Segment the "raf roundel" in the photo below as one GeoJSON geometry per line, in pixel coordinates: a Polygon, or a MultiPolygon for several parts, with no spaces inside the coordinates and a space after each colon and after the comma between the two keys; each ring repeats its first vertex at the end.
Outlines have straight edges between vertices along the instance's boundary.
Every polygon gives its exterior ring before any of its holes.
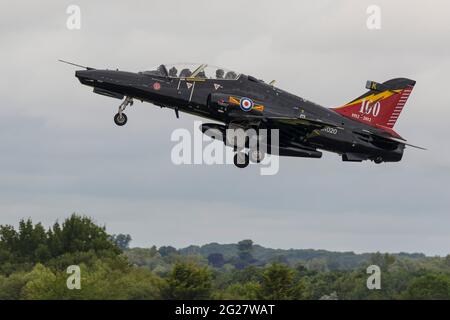
{"type": "Polygon", "coordinates": [[[153,85],[153,89],[158,91],[159,90],[161,89],[161,86],[159,82],[155,82],[153,85]]]}
{"type": "Polygon", "coordinates": [[[254,104],[252,100],[248,98],[241,98],[240,101],[240,107],[243,111],[247,112],[253,109],[254,104]]]}

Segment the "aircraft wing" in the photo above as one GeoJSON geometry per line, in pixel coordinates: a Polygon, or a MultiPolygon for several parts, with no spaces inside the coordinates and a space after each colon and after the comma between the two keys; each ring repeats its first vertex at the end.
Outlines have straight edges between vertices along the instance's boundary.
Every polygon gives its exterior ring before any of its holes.
{"type": "Polygon", "coordinates": [[[275,116],[271,117],[270,116],[266,119],[276,122],[293,125],[298,125],[306,127],[314,127],[315,129],[327,127],[333,127],[337,128],[341,126],[334,123],[331,123],[323,121],[319,119],[313,119],[290,117],[279,117],[275,116]]]}
{"type": "MultiPolygon", "coordinates": [[[[297,125],[311,130],[312,131],[326,127],[330,127],[339,128],[340,126],[334,123],[325,122],[320,120],[302,118],[286,117],[277,117],[279,116],[270,117],[259,115],[243,114],[239,112],[233,115],[232,112],[229,116],[241,120],[239,121],[246,120],[252,121],[259,120],[270,121],[277,122],[282,124],[297,125]]],[[[363,130],[367,134],[383,139],[384,139],[411,147],[423,150],[427,150],[426,148],[414,145],[406,142],[406,140],[399,136],[395,138],[388,133],[382,133],[374,132],[367,130],[363,130]]]]}
{"type": "MultiPolygon", "coordinates": [[[[256,101],[252,109],[248,112],[244,111],[239,108],[240,100],[238,97],[220,94],[215,97],[218,105],[225,107],[224,111],[232,122],[238,123],[242,126],[250,125],[252,123],[262,121],[267,122],[271,122],[275,124],[297,126],[301,127],[312,134],[316,133],[321,129],[328,127],[338,128],[342,128],[339,124],[323,121],[320,119],[312,119],[304,117],[295,117],[272,115],[263,113],[265,107],[263,103],[256,101]],[[230,106],[234,106],[234,108],[229,108],[230,106]]],[[[380,127],[373,130],[365,129],[361,131],[355,131],[355,133],[366,136],[370,136],[373,140],[381,140],[393,142],[416,148],[423,150],[427,150],[425,148],[410,144],[393,130],[384,127],[380,127]]]]}
{"type": "Polygon", "coordinates": [[[211,108],[227,115],[231,121],[240,122],[246,122],[244,121],[253,122],[258,121],[273,122],[281,124],[296,125],[312,130],[319,129],[326,127],[339,127],[338,124],[325,122],[319,119],[311,119],[304,117],[296,117],[264,113],[266,107],[264,101],[252,100],[247,107],[242,105],[241,104],[243,100],[251,100],[243,97],[221,93],[215,93],[210,96],[209,103],[211,108]]]}
{"type": "Polygon", "coordinates": [[[227,114],[231,119],[235,119],[239,121],[245,120],[252,121],[260,121],[271,122],[290,125],[301,126],[307,129],[315,130],[317,129],[321,129],[325,127],[332,127],[339,128],[340,126],[334,123],[325,122],[319,119],[312,119],[293,117],[274,116],[270,116],[259,114],[246,114],[242,112],[237,111],[235,112],[230,112],[227,114]]]}

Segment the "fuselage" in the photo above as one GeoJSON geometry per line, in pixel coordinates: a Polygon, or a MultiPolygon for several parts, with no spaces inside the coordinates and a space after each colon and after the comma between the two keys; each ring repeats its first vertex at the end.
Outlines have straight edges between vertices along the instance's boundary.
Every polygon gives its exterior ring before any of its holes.
{"type": "Polygon", "coordinates": [[[85,70],[75,72],[81,83],[102,90],[116,94],[117,98],[128,96],[162,107],[170,108],[226,124],[236,120],[226,112],[221,111],[210,101],[217,95],[229,95],[249,98],[264,105],[264,109],[261,113],[260,127],[275,128],[280,130],[280,146],[286,148],[310,148],[330,151],[343,155],[343,160],[352,161],[381,158],[385,161],[400,161],[403,155],[404,145],[398,144],[383,140],[374,141],[367,132],[376,132],[377,129],[343,116],[331,109],[323,107],[275,87],[253,77],[242,74],[233,79],[217,79],[162,76],[151,72],[141,72],[137,73],[111,70],[85,70]],[[305,130],[304,126],[297,126],[287,122],[270,120],[286,118],[311,119],[318,122],[330,123],[335,125],[311,131],[305,130]]]}

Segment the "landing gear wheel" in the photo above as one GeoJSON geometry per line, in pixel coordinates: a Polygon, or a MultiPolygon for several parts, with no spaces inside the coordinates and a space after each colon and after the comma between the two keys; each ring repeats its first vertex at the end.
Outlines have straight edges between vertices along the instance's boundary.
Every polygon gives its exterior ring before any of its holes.
{"type": "Polygon", "coordinates": [[[381,164],[383,162],[383,158],[382,157],[378,157],[373,161],[377,164],[381,164]]]}
{"type": "Polygon", "coordinates": [[[238,152],[234,155],[233,162],[234,160],[234,165],[239,168],[244,168],[248,166],[249,162],[249,156],[247,153],[243,152],[238,152]]]}
{"type": "Polygon", "coordinates": [[[116,125],[121,126],[125,125],[127,122],[127,118],[126,114],[122,113],[117,113],[114,117],[114,121],[116,125]]]}
{"type": "Polygon", "coordinates": [[[265,153],[259,150],[255,149],[251,150],[250,150],[249,154],[249,158],[252,163],[260,163],[265,157],[265,153]]]}
{"type": "Polygon", "coordinates": [[[116,125],[121,126],[125,125],[127,122],[127,116],[123,113],[128,105],[133,105],[133,98],[129,96],[128,95],[120,105],[118,109],[118,113],[114,116],[114,123],[115,121],[116,125]]]}

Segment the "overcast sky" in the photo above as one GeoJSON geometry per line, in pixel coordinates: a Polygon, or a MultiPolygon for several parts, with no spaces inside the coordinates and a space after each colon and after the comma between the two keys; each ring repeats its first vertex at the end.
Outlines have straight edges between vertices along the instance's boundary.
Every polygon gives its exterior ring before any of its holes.
{"type": "Polygon", "coordinates": [[[91,216],[113,233],[130,233],[134,246],[171,245],[178,247],[213,242],[229,243],[249,238],[264,246],[282,248],[308,248],[347,251],[423,252],[430,255],[449,254],[450,232],[450,152],[448,139],[450,52],[450,2],[437,0],[431,5],[421,1],[274,1],[120,1],[0,1],[0,95],[1,99],[0,142],[0,224],[16,224],[20,218],[30,218],[48,225],[75,212],[91,216]],[[328,107],[338,106],[363,93],[366,80],[384,81],[394,77],[406,77],[416,80],[417,84],[395,128],[409,142],[430,148],[426,151],[407,148],[402,162],[377,165],[371,162],[343,163],[337,155],[325,153],[323,159],[281,158],[280,173],[274,176],[261,176],[256,165],[241,171],[232,165],[214,166],[175,166],[170,159],[172,131],[177,128],[193,129],[193,122],[200,119],[183,113],[178,121],[170,110],[139,102],[127,111],[128,125],[119,129],[112,120],[120,101],[94,94],[74,78],[74,67],[55,62],[59,57],[97,68],[118,68],[132,71],[147,70],[162,63],[198,61],[222,66],[269,81],[276,78],[278,87],[328,107]],[[66,9],[71,3],[81,7],[81,30],[68,30],[66,9]],[[368,30],[366,9],[372,3],[381,7],[381,30],[368,30]]]}

